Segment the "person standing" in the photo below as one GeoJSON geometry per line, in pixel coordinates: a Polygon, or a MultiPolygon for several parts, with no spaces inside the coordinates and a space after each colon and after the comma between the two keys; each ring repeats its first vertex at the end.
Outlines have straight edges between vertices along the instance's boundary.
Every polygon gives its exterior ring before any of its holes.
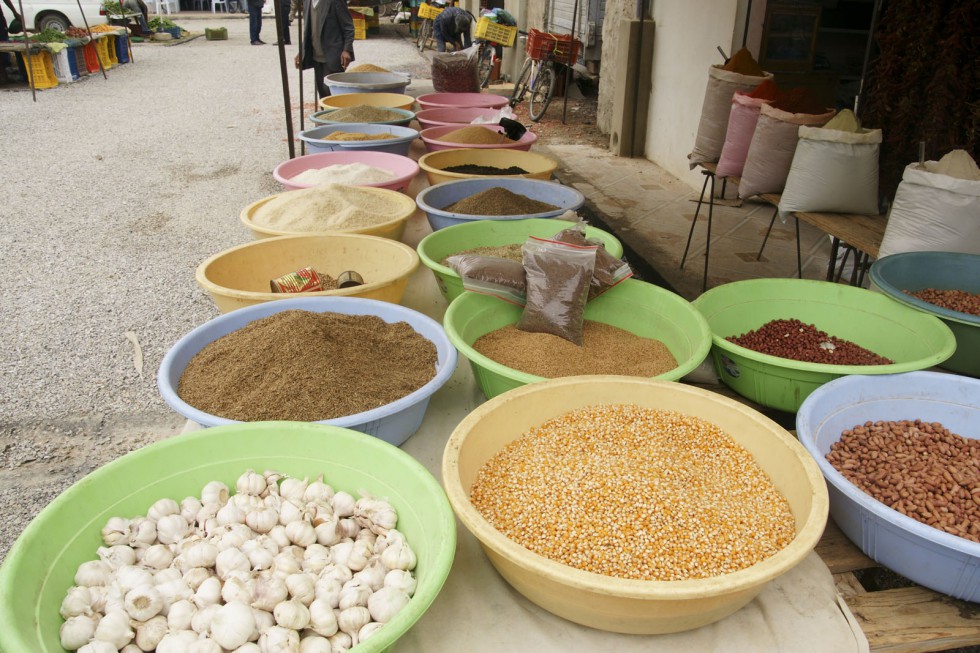
{"type": "Polygon", "coordinates": [[[437,42],[437,50],[445,53],[447,41],[457,50],[468,48],[472,45],[470,30],[473,17],[468,11],[459,7],[447,7],[435,18],[433,28],[433,35],[437,42]]]}
{"type": "Polygon", "coordinates": [[[324,80],[326,75],[343,72],[354,59],[354,25],[346,0],[304,0],[304,16],[306,20],[303,26],[303,51],[295,57],[295,65],[304,69],[313,68],[318,97],[328,97],[331,93],[324,80]]]}
{"type": "Polygon", "coordinates": [[[264,4],[264,0],[247,0],[247,6],[249,18],[249,29],[251,46],[262,45],[266,43],[259,39],[262,25],[262,11],[264,4]]]}
{"type": "MultiPolygon", "coordinates": [[[[291,40],[290,27],[292,18],[290,14],[290,4],[291,0],[273,0],[279,2],[279,14],[282,32],[282,43],[285,45],[291,45],[291,40]]],[[[277,41],[275,45],[279,45],[277,41]]]]}

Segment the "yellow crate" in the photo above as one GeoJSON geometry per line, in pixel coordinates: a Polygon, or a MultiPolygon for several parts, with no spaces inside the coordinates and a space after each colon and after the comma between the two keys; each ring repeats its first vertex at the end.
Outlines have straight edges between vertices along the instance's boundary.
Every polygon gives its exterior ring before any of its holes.
{"type": "Polygon", "coordinates": [[[367,38],[367,30],[366,21],[363,19],[353,19],[355,36],[355,40],[363,40],[367,38]]]}
{"type": "Polygon", "coordinates": [[[430,3],[422,3],[418,9],[418,17],[425,19],[435,19],[443,10],[443,8],[439,8],[429,4],[430,3]]]}
{"type": "Polygon", "coordinates": [[[502,25],[493,21],[485,16],[478,21],[476,31],[476,38],[491,41],[506,46],[512,46],[516,38],[518,31],[517,26],[510,26],[502,25]]]}
{"type": "Polygon", "coordinates": [[[110,37],[104,37],[95,39],[96,52],[103,69],[107,70],[112,68],[118,61],[115,55],[115,48],[110,46],[110,37]]]}
{"type": "Polygon", "coordinates": [[[45,51],[39,51],[41,52],[31,53],[29,66],[24,52],[20,53],[24,63],[29,79],[33,80],[34,87],[37,89],[46,89],[56,87],[59,83],[54,73],[53,62],[50,52],[45,51]]]}

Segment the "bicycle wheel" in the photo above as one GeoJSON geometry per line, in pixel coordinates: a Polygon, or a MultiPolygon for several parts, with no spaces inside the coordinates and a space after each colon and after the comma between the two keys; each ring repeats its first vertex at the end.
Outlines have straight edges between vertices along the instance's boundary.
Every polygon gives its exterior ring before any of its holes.
{"type": "Polygon", "coordinates": [[[487,43],[481,44],[481,50],[479,54],[479,64],[478,68],[479,74],[479,81],[481,88],[487,87],[494,67],[495,55],[493,44],[487,43]]]}
{"type": "Polygon", "coordinates": [[[417,44],[418,49],[421,53],[425,49],[432,34],[433,28],[433,24],[431,19],[425,19],[420,26],[417,44]]]}
{"type": "Polygon", "coordinates": [[[512,108],[522,101],[528,90],[528,85],[532,70],[533,60],[527,57],[516,81],[510,102],[512,108]]]}
{"type": "Polygon", "coordinates": [[[549,64],[545,64],[541,68],[535,78],[531,95],[529,99],[529,116],[533,122],[537,122],[543,117],[552,98],[554,93],[556,77],[553,66],[549,64]]]}

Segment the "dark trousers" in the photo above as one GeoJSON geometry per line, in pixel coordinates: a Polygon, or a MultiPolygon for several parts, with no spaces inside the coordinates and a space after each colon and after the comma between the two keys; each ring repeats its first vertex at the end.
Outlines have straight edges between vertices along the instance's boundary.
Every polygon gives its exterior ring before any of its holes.
{"type": "Polygon", "coordinates": [[[250,2],[248,5],[249,25],[250,41],[259,41],[262,24],[262,5],[257,5],[250,2]]]}
{"type": "Polygon", "coordinates": [[[316,83],[317,93],[319,97],[327,97],[331,95],[330,89],[325,82],[324,79],[326,75],[333,74],[334,71],[328,69],[328,64],[314,61],[313,64],[314,75],[316,83]]]}
{"type": "Polygon", "coordinates": [[[290,3],[288,2],[280,2],[280,19],[282,27],[282,42],[287,45],[291,45],[291,37],[289,28],[290,18],[289,20],[290,7],[290,3]]]}

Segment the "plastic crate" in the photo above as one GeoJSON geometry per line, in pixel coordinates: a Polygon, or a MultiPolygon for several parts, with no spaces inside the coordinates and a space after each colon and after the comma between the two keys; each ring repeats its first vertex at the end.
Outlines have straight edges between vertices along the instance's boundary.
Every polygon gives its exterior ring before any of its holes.
{"type": "Polygon", "coordinates": [[[125,35],[120,35],[115,38],[115,50],[118,62],[121,64],[130,63],[129,37],[125,35]]]}
{"type": "Polygon", "coordinates": [[[517,26],[510,26],[502,25],[493,21],[486,17],[482,17],[478,22],[475,34],[477,39],[482,39],[503,45],[508,47],[513,45],[518,31],[517,26]]]}
{"type": "Polygon", "coordinates": [[[70,48],[74,62],[75,70],[80,78],[90,74],[86,60],[84,46],[80,44],[80,46],[70,48]]]}
{"type": "Polygon", "coordinates": [[[97,41],[93,40],[83,46],[84,57],[86,67],[89,73],[94,73],[100,70],[98,53],[97,50],[97,41]]]}
{"type": "Polygon", "coordinates": [[[70,62],[72,58],[70,57],[69,48],[64,48],[51,56],[54,74],[59,83],[71,83],[77,80],[77,74],[73,74],[71,69],[70,62]]]}
{"type": "Polygon", "coordinates": [[[205,28],[205,36],[207,41],[228,40],[228,33],[227,28],[224,27],[220,28],[205,28]]]}
{"type": "Polygon", "coordinates": [[[110,37],[103,37],[95,40],[96,49],[102,68],[106,70],[111,69],[117,62],[114,52],[114,45],[111,44],[110,37]],[[113,47],[110,49],[110,44],[113,47]]]}
{"type": "Polygon", "coordinates": [[[29,66],[24,51],[20,55],[29,79],[32,80],[34,87],[38,89],[46,89],[58,86],[58,80],[54,73],[52,57],[48,51],[41,51],[31,54],[29,66]]]}
{"type": "Polygon", "coordinates": [[[355,36],[355,40],[363,40],[367,38],[367,28],[365,20],[353,18],[355,36]]]}
{"type": "Polygon", "coordinates": [[[542,60],[550,58],[557,63],[569,64],[574,63],[577,58],[581,43],[567,34],[555,34],[540,31],[532,28],[528,34],[526,52],[531,59],[542,60]]]}
{"type": "Polygon", "coordinates": [[[444,10],[428,3],[422,3],[418,9],[418,16],[423,19],[434,19],[444,10]]]}

